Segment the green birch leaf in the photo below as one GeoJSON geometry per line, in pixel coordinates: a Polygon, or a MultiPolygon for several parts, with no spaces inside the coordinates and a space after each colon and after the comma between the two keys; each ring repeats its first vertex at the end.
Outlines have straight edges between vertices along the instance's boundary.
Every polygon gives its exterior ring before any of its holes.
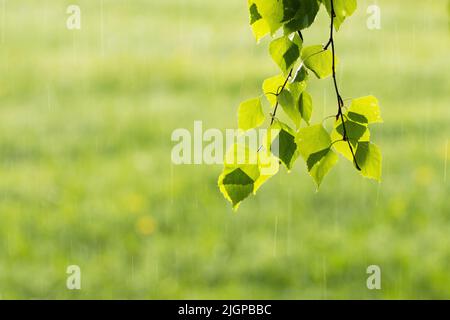
{"type": "Polygon", "coordinates": [[[321,124],[311,126],[304,128],[300,129],[297,135],[297,139],[296,140],[299,147],[299,151],[303,158],[307,161],[310,155],[325,149],[328,149],[331,145],[331,139],[329,134],[321,124]]]}
{"type": "Polygon", "coordinates": [[[286,79],[287,78],[282,75],[278,75],[267,79],[263,82],[263,91],[267,99],[271,105],[271,106],[275,106],[277,102],[277,95],[280,91],[286,79]]]}
{"type": "Polygon", "coordinates": [[[303,41],[301,37],[300,37],[298,33],[296,33],[292,36],[289,36],[296,45],[298,46],[300,52],[303,45],[303,41]]]}
{"type": "Polygon", "coordinates": [[[323,126],[320,124],[300,129],[296,139],[299,151],[304,160],[306,161],[308,170],[310,174],[313,177],[318,189],[324,178],[334,166],[337,163],[338,159],[337,155],[331,150],[331,140],[330,136],[323,126]]]}
{"type": "Polygon", "coordinates": [[[301,93],[306,89],[307,85],[308,74],[305,67],[301,67],[296,73],[293,77],[293,79],[288,85],[289,90],[292,94],[295,100],[299,100],[301,93]]]}
{"type": "MultiPolygon", "coordinates": [[[[333,0],[334,8],[336,16],[334,20],[334,26],[338,31],[340,27],[345,20],[347,18],[353,14],[356,11],[357,7],[357,0],[333,0]]],[[[331,0],[321,0],[322,2],[325,6],[331,18],[331,0]]]]}
{"type": "Polygon", "coordinates": [[[263,124],[265,119],[260,98],[256,98],[254,99],[248,100],[240,104],[238,111],[238,123],[239,129],[246,130],[252,129],[258,127],[263,124]]]}
{"type": "Polygon", "coordinates": [[[310,174],[313,178],[317,186],[318,190],[322,182],[325,177],[337,163],[339,159],[337,155],[329,148],[315,153],[310,156],[307,162],[308,169],[310,174]]]}
{"type": "MultiPolygon", "coordinates": [[[[335,126],[331,134],[331,138],[333,142],[333,147],[335,151],[339,153],[347,159],[353,163],[353,156],[351,148],[350,150],[349,142],[354,152],[356,151],[359,142],[361,141],[365,142],[370,140],[370,132],[367,126],[363,124],[347,119],[345,122],[348,137],[349,141],[343,141],[343,128],[341,119],[339,119],[335,122],[335,126]]],[[[347,113],[344,118],[344,119],[348,118],[347,113]]]]}
{"type": "Polygon", "coordinates": [[[382,165],[382,157],[380,149],[375,144],[368,142],[362,142],[358,144],[355,156],[356,160],[358,164],[361,169],[361,174],[365,177],[379,181],[381,181],[382,165]]]}
{"type": "MultiPolygon", "coordinates": [[[[334,130],[331,135],[333,142],[333,149],[338,153],[351,162],[353,162],[353,156],[349,145],[348,144],[349,142],[345,141],[338,141],[342,139],[343,138],[339,135],[340,136],[335,136],[335,134],[338,135],[334,130]]],[[[353,150],[355,151],[357,147],[358,143],[356,142],[350,142],[352,146],[353,150]]]]}
{"type": "Polygon", "coordinates": [[[247,198],[254,190],[255,181],[259,180],[260,174],[258,163],[258,155],[256,151],[250,149],[244,145],[240,144],[234,144],[227,152],[224,161],[224,168],[222,173],[219,177],[218,182],[219,189],[226,199],[232,203],[235,210],[238,208],[241,201],[247,198]]]}
{"type": "Polygon", "coordinates": [[[252,25],[256,22],[260,20],[262,20],[262,16],[260,14],[256,5],[252,0],[248,0],[249,9],[250,21],[250,25],[252,25]]]}
{"type": "Polygon", "coordinates": [[[278,159],[272,153],[266,149],[261,149],[258,153],[258,163],[260,174],[254,185],[254,189],[253,193],[255,194],[258,190],[265,182],[278,173],[280,164],[278,159]]]}
{"type": "MultiPolygon", "coordinates": [[[[370,141],[370,132],[367,126],[360,123],[355,122],[351,120],[344,120],[346,132],[347,132],[347,136],[349,140],[354,142],[365,141],[370,141]]],[[[343,139],[344,133],[344,127],[340,118],[336,123],[335,129],[338,134],[340,139],[343,139]]]]}
{"type": "Polygon", "coordinates": [[[366,97],[358,98],[353,100],[350,106],[348,114],[348,118],[356,122],[369,124],[376,123],[382,123],[383,121],[380,114],[380,109],[378,101],[374,96],[368,96],[366,97]]]}
{"type": "Polygon", "coordinates": [[[307,81],[309,76],[306,68],[302,66],[302,67],[299,68],[294,76],[294,78],[293,82],[303,82],[307,81]]]}
{"type": "Polygon", "coordinates": [[[292,95],[288,90],[284,90],[279,94],[278,98],[278,102],[282,107],[284,111],[288,116],[294,123],[297,128],[299,127],[302,119],[302,117],[299,110],[297,106],[297,102],[292,95]]]}
{"type": "MultiPolygon", "coordinates": [[[[324,50],[321,45],[316,45],[303,48],[301,55],[302,60],[305,66],[315,74],[319,79],[323,79],[328,77],[332,75],[332,62],[333,56],[331,50],[324,50]]],[[[336,64],[338,62],[336,58],[336,64]]]]}
{"type": "Polygon", "coordinates": [[[276,39],[271,42],[269,50],[272,57],[275,62],[286,75],[290,69],[291,69],[298,59],[300,55],[300,48],[286,36],[283,36],[277,39],[276,39]]]}
{"type": "Polygon", "coordinates": [[[319,10],[319,2],[316,0],[304,0],[300,1],[296,0],[284,0],[285,3],[289,2],[290,7],[289,15],[285,15],[285,21],[287,21],[284,26],[284,30],[285,34],[288,34],[308,28],[314,21],[316,17],[319,10]]]}
{"type": "Polygon", "coordinates": [[[284,17],[284,10],[283,1],[279,0],[250,0],[256,5],[258,12],[262,18],[266,22],[271,34],[273,34],[282,26],[282,22],[284,17]]]}
{"type": "Polygon", "coordinates": [[[308,92],[304,91],[301,95],[298,100],[298,108],[302,118],[303,118],[308,125],[310,124],[310,121],[312,114],[313,107],[312,102],[312,98],[308,92]]]}
{"type": "Polygon", "coordinates": [[[289,127],[285,124],[280,122],[281,121],[276,121],[271,128],[272,129],[280,130],[278,134],[272,142],[270,147],[270,151],[277,157],[278,157],[288,170],[289,171],[292,169],[293,165],[298,157],[298,152],[297,145],[295,141],[295,132],[289,127]]]}
{"type": "Polygon", "coordinates": [[[242,169],[238,168],[222,177],[221,182],[219,179],[219,186],[221,190],[224,195],[232,204],[233,208],[237,209],[240,203],[250,195],[252,194],[254,187],[254,182],[242,169]]]}
{"type": "Polygon", "coordinates": [[[250,24],[254,35],[257,41],[258,42],[259,42],[261,38],[270,33],[270,28],[267,22],[263,18],[259,12],[257,6],[254,2],[253,0],[248,0],[249,13],[250,19],[250,24]]]}

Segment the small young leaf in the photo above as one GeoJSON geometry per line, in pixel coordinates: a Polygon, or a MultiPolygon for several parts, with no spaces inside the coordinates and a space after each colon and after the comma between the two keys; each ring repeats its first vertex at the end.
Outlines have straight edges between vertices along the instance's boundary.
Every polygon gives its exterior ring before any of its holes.
{"type": "Polygon", "coordinates": [[[277,39],[276,39],[271,42],[269,50],[272,57],[275,62],[285,74],[290,70],[298,59],[300,55],[300,48],[286,36],[283,36],[277,39]]]}
{"type": "Polygon", "coordinates": [[[254,99],[248,100],[240,104],[238,111],[238,123],[239,129],[246,130],[252,129],[262,125],[265,119],[262,107],[261,101],[258,97],[254,99]]]}
{"type": "MultiPolygon", "coordinates": [[[[316,75],[319,79],[323,79],[328,77],[332,75],[332,62],[333,56],[331,50],[324,50],[321,45],[316,45],[303,48],[301,55],[304,65],[316,75]]],[[[336,61],[337,64],[337,58],[336,61]]]]}

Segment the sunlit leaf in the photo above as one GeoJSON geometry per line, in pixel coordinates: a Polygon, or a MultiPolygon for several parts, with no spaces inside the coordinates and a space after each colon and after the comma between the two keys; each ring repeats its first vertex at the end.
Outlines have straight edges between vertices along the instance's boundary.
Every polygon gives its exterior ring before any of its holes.
{"type": "MultiPolygon", "coordinates": [[[[324,50],[321,45],[316,45],[303,48],[301,55],[302,60],[305,66],[310,70],[320,79],[322,79],[332,75],[332,62],[333,56],[331,50],[324,50]]],[[[337,64],[337,58],[336,61],[337,64]]]]}
{"type": "MultiPolygon", "coordinates": [[[[350,16],[356,11],[357,7],[357,0],[333,0],[334,8],[336,16],[334,20],[334,25],[338,31],[344,20],[350,16]]],[[[324,4],[330,16],[331,16],[331,0],[321,0],[324,4]]]]}
{"type": "Polygon", "coordinates": [[[322,125],[315,125],[300,129],[296,140],[298,145],[299,151],[305,161],[306,161],[308,170],[316,183],[317,187],[319,187],[325,177],[338,161],[338,157],[331,149],[331,137],[322,125]]]}
{"type": "Polygon", "coordinates": [[[271,151],[274,155],[278,157],[288,170],[291,170],[293,165],[298,157],[298,152],[297,145],[295,141],[295,131],[293,130],[285,124],[280,122],[281,121],[277,121],[273,124],[272,129],[279,129],[279,134],[275,138],[272,143],[271,147],[271,151]]]}
{"type": "Polygon", "coordinates": [[[254,193],[256,193],[261,186],[269,179],[278,173],[280,164],[279,163],[279,159],[276,157],[269,151],[265,149],[261,149],[258,153],[258,163],[260,175],[254,184],[254,193]]]}
{"type": "Polygon", "coordinates": [[[232,202],[234,208],[236,208],[242,200],[246,199],[253,192],[254,186],[254,182],[242,169],[238,168],[224,176],[220,185],[223,190],[224,195],[232,202]]]}
{"type": "Polygon", "coordinates": [[[272,57],[275,62],[286,75],[298,59],[300,55],[300,49],[297,44],[292,41],[286,36],[283,36],[277,39],[276,39],[271,42],[269,51],[272,57]]]}
{"type": "Polygon", "coordinates": [[[252,129],[262,125],[265,119],[264,114],[262,108],[261,100],[258,98],[254,99],[248,100],[240,104],[238,111],[238,117],[239,129],[246,130],[252,129]]]}
{"type": "Polygon", "coordinates": [[[344,121],[346,128],[348,141],[342,141],[344,137],[344,132],[342,122],[340,118],[335,122],[334,128],[331,134],[331,138],[333,142],[333,149],[342,155],[347,159],[353,163],[353,154],[356,150],[360,141],[365,142],[370,140],[370,132],[367,126],[347,119],[344,121]],[[349,149],[351,145],[352,149],[349,149]]]}
{"type": "Polygon", "coordinates": [[[285,4],[285,9],[288,2],[289,4],[289,14],[285,14],[284,20],[289,22],[286,22],[284,26],[284,30],[286,34],[302,30],[310,26],[314,21],[316,17],[319,10],[319,4],[317,0],[284,0],[285,4]]]}
{"type": "Polygon", "coordinates": [[[278,100],[284,111],[288,116],[294,123],[297,128],[300,126],[301,121],[302,117],[298,107],[298,103],[297,102],[292,95],[288,90],[283,90],[278,97],[278,100]]]}
{"type": "Polygon", "coordinates": [[[267,23],[270,33],[274,34],[282,25],[283,18],[284,16],[284,12],[283,1],[279,0],[251,0],[253,4],[255,4],[257,8],[258,12],[262,18],[267,23]]]}
{"type": "Polygon", "coordinates": [[[375,97],[371,96],[359,98],[353,100],[349,108],[348,117],[352,120],[356,122],[372,124],[370,123],[382,123],[383,121],[380,114],[380,109],[378,101],[375,97]]]}
{"type": "Polygon", "coordinates": [[[265,21],[259,12],[257,6],[254,2],[253,0],[248,0],[249,11],[250,19],[250,24],[252,28],[253,33],[257,41],[258,41],[266,35],[270,33],[270,28],[266,20],[265,21]]]}
{"type": "Polygon", "coordinates": [[[308,125],[309,125],[312,114],[313,106],[312,102],[312,98],[308,92],[304,91],[301,95],[298,100],[298,108],[302,118],[303,118],[308,125]]]}
{"type": "Polygon", "coordinates": [[[374,180],[381,181],[382,163],[382,157],[380,149],[376,145],[369,142],[362,142],[358,144],[355,156],[357,163],[361,169],[361,174],[366,177],[374,180]]]}
{"type": "Polygon", "coordinates": [[[302,66],[293,76],[292,82],[291,80],[288,85],[289,90],[292,94],[295,100],[299,100],[301,93],[305,90],[307,86],[308,74],[305,67],[302,66]]]}
{"type": "Polygon", "coordinates": [[[218,186],[224,197],[232,203],[234,209],[237,209],[241,201],[248,197],[254,191],[254,184],[260,176],[257,152],[243,145],[235,144],[227,151],[224,161],[224,169],[218,180],[218,186]]]}
{"type": "Polygon", "coordinates": [[[263,91],[267,99],[273,107],[277,102],[277,94],[280,92],[283,85],[287,78],[282,75],[278,75],[267,79],[263,82],[263,91]]]}

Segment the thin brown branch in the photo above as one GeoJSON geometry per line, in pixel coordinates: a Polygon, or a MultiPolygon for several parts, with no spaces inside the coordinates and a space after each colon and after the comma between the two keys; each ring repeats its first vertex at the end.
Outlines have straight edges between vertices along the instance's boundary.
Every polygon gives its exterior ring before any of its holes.
{"type": "Polygon", "coordinates": [[[352,145],[348,136],[347,129],[344,117],[343,110],[344,106],[344,102],[340,93],[337,81],[336,68],[336,54],[334,38],[334,21],[336,16],[334,8],[334,4],[333,0],[330,0],[331,4],[331,16],[330,37],[328,42],[323,49],[327,50],[331,45],[332,55],[332,71],[333,81],[337,99],[338,105],[338,111],[336,116],[336,120],[342,119],[341,120],[343,128],[343,141],[347,142],[351,152],[356,167],[360,172],[361,169],[357,162],[356,156],[352,145]]]}

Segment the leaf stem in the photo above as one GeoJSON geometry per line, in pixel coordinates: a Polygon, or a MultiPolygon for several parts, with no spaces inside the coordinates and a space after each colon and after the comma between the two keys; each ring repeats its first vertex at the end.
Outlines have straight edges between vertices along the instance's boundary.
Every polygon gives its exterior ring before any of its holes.
{"type": "MultiPolygon", "coordinates": [[[[285,88],[288,82],[291,77],[293,72],[293,68],[292,67],[285,81],[278,91],[276,95],[278,97],[280,94],[285,88]]],[[[276,115],[279,105],[278,98],[275,106],[274,111],[275,112],[273,112],[271,121],[270,126],[272,126],[275,120],[276,115]]]]}
{"type": "Polygon", "coordinates": [[[357,161],[353,147],[348,136],[347,130],[343,113],[344,102],[340,93],[337,81],[336,68],[336,54],[334,38],[334,22],[336,15],[334,7],[334,1],[330,0],[331,4],[331,15],[330,36],[329,40],[323,49],[327,50],[331,45],[332,55],[332,73],[334,86],[337,98],[338,106],[338,111],[336,116],[336,120],[342,119],[341,120],[343,128],[343,141],[347,142],[353,157],[354,163],[357,169],[357,170],[361,171],[361,169],[357,162],[357,161]]]}

